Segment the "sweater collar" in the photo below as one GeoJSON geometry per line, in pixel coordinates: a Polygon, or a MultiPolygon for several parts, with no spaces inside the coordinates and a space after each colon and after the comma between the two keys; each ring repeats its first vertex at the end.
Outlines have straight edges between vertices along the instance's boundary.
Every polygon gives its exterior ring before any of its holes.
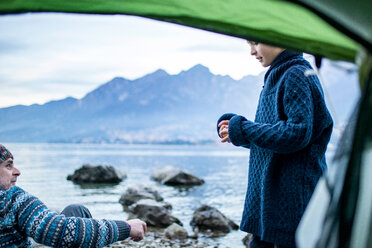
{"type": "Polygon", "coordinates": [[[283,52],[276,57],[270,66],[270,67],[266,73],[265,76],[265,82],[266,80],[266,79],[272,70],[277,67],[277,66],[290,59],[297,56],[303,56],[303,53],[301,52],[297,52],[286,50],[283,51],[283,52]]]}

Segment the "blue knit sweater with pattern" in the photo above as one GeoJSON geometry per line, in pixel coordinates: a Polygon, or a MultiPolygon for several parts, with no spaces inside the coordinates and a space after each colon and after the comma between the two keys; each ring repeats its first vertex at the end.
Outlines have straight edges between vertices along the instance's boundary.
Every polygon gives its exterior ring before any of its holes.
{"type": "Polygon", "coordinates": [[[4,190],[0,188],[0,247],[14,248],[33,247],[28,237],[31,237],[38,243],[53,247],[79,247],[83,248],[98,247],[103,247],[119,240],[123,240],[129,237],[130,228],[124,221],[101,220],[72,217],[66,217],[49,210],[39,199],[29,194],[19,187],[13,187],[8,190],[4,190]]]}
{"type": "Polygon", "coordinates": [[[310,73],[306,75],[307,70],[312,70],[311,65],[300,54],[284,50],[274,61],[265,75],[264,87],[261,93],[254,123],[241,116],[233,114],[225,114],[217,121],[229,120],[229,138],[234,145],[250,148],[248,184],[243,215],[240,228],[244,231],[257,235],[264,241],[287,247],[295,247],[295,231],[307,205],[319,178],[326,168],[325,152],[332,132],[333,122],[325,103],[322,88],[316,75],[310,73]]]}

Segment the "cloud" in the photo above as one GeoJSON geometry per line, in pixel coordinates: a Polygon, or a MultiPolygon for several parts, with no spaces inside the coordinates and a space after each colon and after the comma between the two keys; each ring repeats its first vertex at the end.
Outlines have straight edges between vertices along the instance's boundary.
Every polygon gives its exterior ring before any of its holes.
{"type": "Polygon", "coordinates": [[[5,40],[3,36],[1,39],[0,37],[0,57],[6,54],[13,54],[18,52],[18,53],[25,49],[27,46],[18,41],[13,41],[5,40]]]}
{"type": "MultiPolygon", "coordinates": [[[[93,15],[44,13],[0,16],[0,88],[5,86],[14,94],[14,100],[11,104],[22,103],[29,104],[33,96],[35,102],[41,102],[46,99],[58,96],[82,96],[81,89],[85,88],[85,93],[117,76],[133,80],[161,68],[172,74],[176,74],[197,64],[202,64],[208,67],[214,74],[229,75],[237,79],[249,74],[257,74],[264,69],[249,55],[248,46],[244,40],[184,26],[157,21],[139,17],[116,15],[93,15]],[[27,92],[29,100],[17,97],[17,92],[27,92]]],[[[0,107],[10,105],[11,96],[7,101],[0,99],[0,107]]]]}
{"type": "Polygon", "coordinates": [[[202,44],[198,44],[186,47],[185,46],[182,50],[186,52],[209,52],[224,53],[229,52],[234,53],[238,53],[242,52],[242,47],[232,46],[228,44],[211,44],[206,43],[202,44]]]}

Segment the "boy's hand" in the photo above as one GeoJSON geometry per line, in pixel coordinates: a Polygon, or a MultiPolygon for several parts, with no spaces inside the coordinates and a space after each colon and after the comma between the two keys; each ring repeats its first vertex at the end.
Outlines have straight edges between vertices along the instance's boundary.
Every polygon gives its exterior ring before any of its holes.
{"type": "Polygon", "coordinates": [[[131,219],[133,220],[128,220],[127,223],[131,226],[130,235],[131,240],[135,241],[139,241],[142,240],[147,229],[147,227],[146,223],[138,219],[131,219]]]}
{"type": "Polygon", "coordinates": [[[225,120],[221,121],[218,125],[219,129],[219,136],[221,137],[221,141],[222,143],[226,142],[231,143],[231,142],[228,136],[228,128],[229,120],[225,120]]]}

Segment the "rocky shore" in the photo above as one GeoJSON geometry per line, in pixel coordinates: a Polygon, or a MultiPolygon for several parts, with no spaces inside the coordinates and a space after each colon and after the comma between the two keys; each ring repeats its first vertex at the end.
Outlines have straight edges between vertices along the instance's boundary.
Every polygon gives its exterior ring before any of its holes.
{"type": "Polygon", "coordinates": [[[188,237],[184,239],[171,239],[167,238],[164,231],[153,229],[150,228],[148,232],[143,240],[139,242],[135,242],[128,239],[123,241],[117,242],[109,246],[110,247],[122,248],[127,247],[135,247],[158,248],[182,248],[186,247],[201,248],[221,248],[223,247],[216,243],[211,243],[206,240],[203,240],[203,238],[192,237],[188,237]]]}
{"type": "MultiPolygon", "coordinates": [[[[184,239],[171,239],[166,236],[164,229],[161,229],[149,227],[148,231],[145,236],[144,239],[138,242],[135,242],[129,239],[128,239],[114,243],[106,247],[115,248],[122,248],[131,247],[140,248],[138,247],[147,248],[234,248],[230,247],[224,246],[218,243],[218,241],[214,240],[212,237],[220,235],[219,233],[207,232],[199,236],[196,232],[195,236],[190,236],[184,239]]],[[[38,244],[34,243],[33,247],[38,248],[46,248],[48,247],[38,244]]],[[[242,242],[244,243],[244,239],[242,242]]]]}
{"type": "MultiPolygon", "coordinates": [[[[165,201],[158,191],[146,185],[138,184],[132,184],[122,194],[118,201],[123,206],[123,210],[128,213],[129,219],[138,218],[146,222],[148,226],[148,230],[143,240],[136,242],[129,239],[112,244],[108,247],[122,248],[127,247],[166,248],[179,248],[183,247],[204,248],[233,248],[219,243],[218,238],[225,235],[230,232],[238,229],[239,226],[213,206],[201,205],[194,210],[189,222],[193,230],[188,232],[183,226],[183,223],[175,216],[172,213],[173,206],[169,203],[165,201]]],[[[126,173],[121,172],[112,166],[101,166],[83,165],[83,167],[77,170],[66,178],[77,184],[92,183],[117,183],[126,178],[126,173]]],[[[186,171],[169,166],[156,168],[150,178],[164,185],[180,187],[181,186],[198,186],[205,183],[205,181],[186,171]]],[[[42,248],[47,246],[40,245],[35,243],[34,247],[42,248]]],[[[241,244],[245,244],[244,239],[241,244]]]]}

